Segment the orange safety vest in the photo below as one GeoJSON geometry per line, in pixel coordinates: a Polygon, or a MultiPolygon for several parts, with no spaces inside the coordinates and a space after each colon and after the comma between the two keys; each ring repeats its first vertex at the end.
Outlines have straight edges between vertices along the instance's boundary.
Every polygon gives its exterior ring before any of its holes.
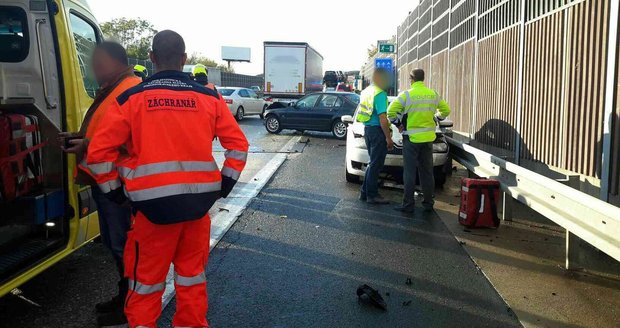
{"type": "Polygon", "coordinates": [[[156,74],[144,82],[120,95],[102,120],[89,146],[87,159],[88,167],[104,193],[119,193],[122,186],[134,209],[142,213],[152,222],[158,224],[170,224],[203,218],[217,199],[228,195],[239,178],[247,159],[248,141],[222,98],[214,91],[192,81],[188,75],[178,71],[164,71],[156,74]],[[218,137],[221,144],[226,149],[224,166],[220,172],[212,154],[213,137],[218,137]],[[117,165],[119,148],[126,144],[129,151],[128,158],[117,165]]]}
{"type": "MultiPolygon", "coordinates": [[[[101,120],[106,114],[107,110],[120,94],[133,87],[141,83],[141,79],[135,76],[128,76],[130,77],[123,78],[96,107],[95,111],[90,118],[86,118],[87,122],[82,123],[87,125],[85,133],[84,131],[84,136],[87,140],[91,140],[98,128],[101,120]]],[[[91,184],[94,182],[88,171],[86,164],[86,153],[78,158],[79,162],[75,171],[74,172],[74,177],[77,183],[82,184],[91,184]]]]}
{"type": "Polygon", "coordinates": [[[99,126],[101,120],[105,115],[109,107],[115,102],[116,98],[129,89],[141,83],[143,81],[138,77],[134,76],[130,76],[121,81],[99,106],[97,110],[93,115],[86,131],[86,139],[91,140],[99,126]]]}

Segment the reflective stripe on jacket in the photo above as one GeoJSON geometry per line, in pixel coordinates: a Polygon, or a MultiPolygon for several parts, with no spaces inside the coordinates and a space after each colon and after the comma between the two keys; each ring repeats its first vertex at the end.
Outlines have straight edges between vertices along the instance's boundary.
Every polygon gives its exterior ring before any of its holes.
{"type": "Polygon", "coordinates": [[[187,74],[175,71],[165,71],[154,75],[143,83],[122,94],[110,108],[89,146],[87,164],[104,193],[119,189],[123,181],[125,192],[134,208],[141,212],[154,223],[162,224],[175,223],[202,218],[220,196],[226,197],[238,180],[247,160],[248,142],[224,101],[217,93],[191,80],[187,74]],[[216,136],[226,150],[224,166],[220,172],[212,154],[212,144],[216,136]],[[130,150],[128,158],[118,163],[119,147],[125,145],[130,150]]]}
{"type": "Polygon", "coordinates": [[[408,135],[411,142],[418,143],[433,142],[436,138],[436,127],[435,116],[438,111],[438,115],[444,120],[450,113],[450,109],[447,103],[433,90],[425,86],[423,82],[414,82],[409,90],[402,92],[395,101],[391,103],[388,109],[388,118],[391,120],[402,119],[406,118],[405,127],[404,135],[408,135]]]}
{"type": "Polygon", "coordinates": [[[359,106],[360,108],[356,117],[356,120],[360,122],[368,122],[371,118],[374,111],[374,100],[376,96],[384,91],[374,85],[370,85],[361,92],[360,98],[360,102],[359,106]]]}

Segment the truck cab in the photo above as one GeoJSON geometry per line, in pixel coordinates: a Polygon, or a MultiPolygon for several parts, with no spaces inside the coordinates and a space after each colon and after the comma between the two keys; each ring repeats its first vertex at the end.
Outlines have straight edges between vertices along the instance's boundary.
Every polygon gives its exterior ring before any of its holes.
{"type": "Polygon", "coordinates": [[[0,151],[0,261],[0,296],[4,295],[60,260],[99,234],[97,213],[89,188],[74,184],[75,157],[66,155],[57,139],[58,134],[64,131],[73,132],[78,131],[84,114],[92,102],[98,87],[90,69],[92,49],[103,39],[97,22],[85,0],[8,0],[0,3],[0,91],[0,121],[24,120],[29,128],[21,132],[12,124],[0,125],[0,151]],[[14,148],[21,143],[24,147],[15,152],[14,148]],[[20,170],[26,173],[22,176],[14,174],[20,170]],[[10,186],[19,186],[15,194],[10,186]],[[17,177],[25,181],[13,181],[17,177]]]}

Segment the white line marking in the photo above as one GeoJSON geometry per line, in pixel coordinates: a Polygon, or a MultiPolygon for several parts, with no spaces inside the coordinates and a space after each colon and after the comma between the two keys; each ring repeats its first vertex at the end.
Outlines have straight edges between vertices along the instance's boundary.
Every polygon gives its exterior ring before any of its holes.
{"type": "MultiPolygon", "coordinates": [[[[222,210],[211,217],[211,226],[210,251],[214,248],[247,207],[254,197],[256,197],[286,159],[288,151],[294,147],[296,143],[300,143],[302,136],[289,140],[279,152],[253,177],[240,189],[233,189],[233,192],[224,201],[216,203],[217,208],[222,210]]],[[[162,310],[166,307],[175,295],[173,276],[174,272],[173,265],[171,265],[166,280],[166,287],[162,299],[162,310]]]]}

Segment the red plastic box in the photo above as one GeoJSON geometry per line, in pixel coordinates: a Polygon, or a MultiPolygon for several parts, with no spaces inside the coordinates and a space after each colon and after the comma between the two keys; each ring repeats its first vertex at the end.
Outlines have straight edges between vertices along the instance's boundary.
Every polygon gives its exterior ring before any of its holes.
{"type": "Polygon", "coordinates": [[[462,179],[461,192],[461,203],[459,213],[459,223],[470,228],[495,228],[499,227],[500,223],[497,210],[498,204],[500,197],[500,184],[497,180],[481,179],[467,179],[462,179]]]}

